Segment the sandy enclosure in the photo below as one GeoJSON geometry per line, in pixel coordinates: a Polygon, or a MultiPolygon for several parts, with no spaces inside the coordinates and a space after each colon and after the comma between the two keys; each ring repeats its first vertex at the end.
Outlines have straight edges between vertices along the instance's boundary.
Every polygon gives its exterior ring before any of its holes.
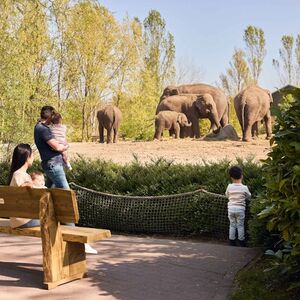
{"type": "Polygon", "coordinates": [[[235,160],[236,157],[246,158],[250,157],[257,161],[267,158],[267,154],[271,149],[268,141],[262,137],[251,142],[247,143],[240,141],[205,141],[189,139],[179,140],[172,139],[163,141],[135,142],[120,142],[116,144],[100,144],[96,142],[90,143],[70,143],[70,147],[69,154],[72,159],[78,154],[87,158],[96,159],[111,160],[118,163],[125,164],[131,162],[136,155],[141,162],[148,162],[162,157],[168,160],[172,160],[176,163],[202,163],[203,161],[219,161],[224,159],[235,160]]]}

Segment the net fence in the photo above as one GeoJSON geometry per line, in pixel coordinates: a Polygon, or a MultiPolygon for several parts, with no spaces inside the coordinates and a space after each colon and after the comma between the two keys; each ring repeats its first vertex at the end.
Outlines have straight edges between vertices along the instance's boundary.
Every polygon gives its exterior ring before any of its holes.
{"type": "Polygon", "coordinates": [[[70,187],[76,192],[80,216],[79,225],[84,226],[107,229],[120,232],[145,233],[176,234],[187,234],[206,235],[225,239],[228,235],[228,229],[229,223],[227,215],[227,198],[223,195],[213,193],[200,189],[195,191],[178,194],[162,196],[137,196],[115,195],[95,191],[78,185],[74,183],[70,183],[70,187]]]}

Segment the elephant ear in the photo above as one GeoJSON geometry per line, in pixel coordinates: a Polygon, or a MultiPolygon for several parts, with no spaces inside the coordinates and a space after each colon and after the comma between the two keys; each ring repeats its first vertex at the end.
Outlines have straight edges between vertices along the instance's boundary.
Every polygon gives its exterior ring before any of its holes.
{"type": "Polygon", "coordinates": [[[179,95],[179,93],[178,88],[175,88],[171,89],[171,95],[179,95]]]}
{"type": "Polygon", "coordinates": [[[195,106],[200,109],[203,105],[203,96],[202,95],[198,95],[195,101],[195,106]]]}
{"type": "Polygon", "coordinates": [[[179,113],[177,117],[177,121],[180,125],[182,122],[182,114],[179,113]]]}

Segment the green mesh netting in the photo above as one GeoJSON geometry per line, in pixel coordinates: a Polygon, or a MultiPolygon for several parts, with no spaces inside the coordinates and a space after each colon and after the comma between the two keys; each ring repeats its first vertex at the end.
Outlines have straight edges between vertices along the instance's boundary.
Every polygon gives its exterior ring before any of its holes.
{"type": "Polygon", "coordinates": [[[227,198],[222,195],[211,193],[201,189],[196,191],[179,194],[163,196],[135,196],[115,195],[99,192],[82,187],[74,183],[70,183],[70,187],[76,192],[80,216],[79,225],[84,226],[107,229],[120,232],[179,234],[189,233],[196,234],[204,234],[221,238],[227,238],[229,222],[227,215],[227,198]]]}

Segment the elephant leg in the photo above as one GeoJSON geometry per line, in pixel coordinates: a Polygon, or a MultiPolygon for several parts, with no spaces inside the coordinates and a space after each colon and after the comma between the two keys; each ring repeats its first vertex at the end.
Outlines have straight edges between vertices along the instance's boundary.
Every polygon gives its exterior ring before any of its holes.
{"type": "Polygon", "coordinates": [[[181,126],[179,135],[180,139],[182,139],[188,136],[189,133],[188,132],[187,128],[183,127],[182,128],[181,126]]]}
{"type": "Polygon", "coordinates": [[[251,134],[252,124],[246,123],[245,125],[244,123],[243,137],[243,141],[249,142],[250,140],[251,142],[251,134]]]}
{"type": "Polygon", "coordinates": [[[218,129],[218,126],[211,120],[210,119],[211,125],[209,131],[209,133],[214,132],[218,129]]]}
{"type": "Polygon", "coordinates": [[[113,139],[113,143],[117,143],[118,139],[118,129],[117,128],[113,128],[113,132],[114,136],[113,139]]]}
{"type": "Polygon", "coordinates": [[[268,113],[265,115],[264,120],[265,125],[266,129],[266,133],[267,133],[266,139],[270,139],[272,134],[272,130],[271,115],[269,110],[268,113]]]}
{"type": "Polygon", "coordinates": [[[256,122],[252,125],[251,132],[252,138],[254,139],[258,138],[258,122],[256,122]]]}
{"type": "Polygon", "coordinates": [[[195,135],[192,127],[187,127],[189,128],[186,128],[188,133],[187,136],[187,137],[194,138],[195,135]]]}
{"type": "Polygon", "coordinates": [[[162,130],[161,126],[156,126],[155,130],[154,139],[161,140],[162,136],[163,128],[162,130]]]}
{"type": "Polygon", "coordinates": [[[192,127],[180,127],[180,136],[183,136],[184,138],[188,137],[193,138],[194,136],[192,129],[192,127]]]}
{"type": "Polygon", "coordinates": [[[256,115],[252,116],[253,114],[254,113],[250,111],[248,106],[245,106],[244,113],[244,120],[243,125],[245,126],[242,126],[243,130],[243,141],[244,141],[248,142],[252,140],[251,137],[252,126],[256,121],[256,115]]]}
{"type": "Polygon", "coordinates": [[[100,143],[104,143],[104,128],[101,123],[100,121],[99,124],[99,141],[100,143]]]}
{"type": "Polygon", "coordinates": [[[107,129],[107,144],[111,143],[112,128],[112,126],[109,126],[107,129]]]}
{"type": "Polygon", "coordinates": [[[175,136],[175,137],[177,140],[180,136],[180,126],[177,122],[174,126],[175,136]]]}
{"type": "Polygon", "coordinates": [[[198,119],[194,120],[192,122],[192,128],[194,135],[196,138],[200,138],[200,134],[199,121],[198,119]]]}
{"type": "Polygon", "coordinates": [[[169,131],[169,136],[172,137],[175,135],[175,131],[172,127],[169,131]]]}

